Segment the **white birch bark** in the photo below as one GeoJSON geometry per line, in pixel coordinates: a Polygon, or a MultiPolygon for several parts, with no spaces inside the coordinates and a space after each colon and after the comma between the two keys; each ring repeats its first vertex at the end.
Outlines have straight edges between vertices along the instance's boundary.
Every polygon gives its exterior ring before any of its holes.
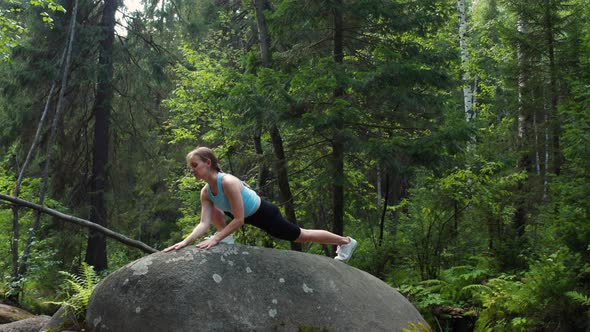
{"type": "Polygon", "coordinates": [[[475,117],[474,103],[473,96],[474,96],[472,84],[472,79],[469,68],[470,58],[466,33],[467,31],[467,15],[466,11],[465,0],[457,0],[457,5],[459,13],[459,32],[460,46],[462,70],[464,104],[464,108],[467,121],[472,121],[475,117]]]}

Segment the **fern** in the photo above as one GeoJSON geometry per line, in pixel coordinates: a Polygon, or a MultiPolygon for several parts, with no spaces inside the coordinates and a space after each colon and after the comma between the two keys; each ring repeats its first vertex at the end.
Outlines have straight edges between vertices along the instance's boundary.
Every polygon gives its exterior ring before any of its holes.
{"type": "Polygon", "coordinates": [[[408,322],[408,328],[404,328],[403,327],[402,332],[433,332],[433,329],[429,326],[420,322],[417,324],[411,323],[413,322],[408,322]]]}
{"type": "Polygon", "coordinates": [[[97,284],[99,283],[100,279],[92,266],[85,263],[82,263],[79,275],[63,271],[58,272],[66,277],[65,284],[67,299],[63,301],[48,301],[48,303],[64,306],[71,309],[77,318],[84,317],[89,300],[97,284]]]}
{"type": "Polygon", "coordinates": [[[566,295],[574,300],[579,303],[585,306],[590,306],[590,297],[576,291],[569,291],[571,292],[566,292],[566,295]]]}
{"type": "Polygon", "coordinates": [[[493,290],[489,287],[485,285],[479,284],[472,284],[474,285],[469,285],[462,288],[462,291],[470,292],[475,293],[473,292],[481,293],[485,293],[489,294],[493,292],[493,290]]]}

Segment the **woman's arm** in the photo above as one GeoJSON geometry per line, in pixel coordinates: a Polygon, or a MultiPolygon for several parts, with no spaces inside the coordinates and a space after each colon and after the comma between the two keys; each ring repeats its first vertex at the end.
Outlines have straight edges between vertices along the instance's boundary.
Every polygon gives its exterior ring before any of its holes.
{"type": "Polygon", "coordinates": [[[202,190],[200,195],[201,207],[201,220],[197,226],[193,230],[189,236],[182,241],[175,244],[163,250],[166,252],[173,250],[177,250],[188,245],[198,238],[205,234],[210,227],[213,214],[214,210],[214,206],[207,194],[207,190],[205,185],[202,190]]]}
{"type": "Polygon", "coordinates": [[[227,236],[231,234],[238,229],[244,224],[244,209],[241,191],[242,187],[241,181],[237,178],[231,175],[227,175],[222,178],[222,183],[223,191],[230,204],[231,212],[234,218],[232,220],[225,228],[221,230],[213,237],[198,244],[197,245],[198,248],[206,249],[214,246],[227,236]]]}

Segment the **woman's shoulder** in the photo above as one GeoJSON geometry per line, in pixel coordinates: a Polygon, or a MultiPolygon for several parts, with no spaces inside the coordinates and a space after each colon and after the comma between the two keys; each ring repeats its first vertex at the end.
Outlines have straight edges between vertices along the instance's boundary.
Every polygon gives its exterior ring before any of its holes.
{"type": "Polygon", "coordinates": [[[226,186],[242,185],[241,184],[241,180],[235,176],[231,174],[225,173],[223,173],[222,178],[222,185],[224,188],[225,190],[226,186]]]}
{"type": "Polygon", "coordinates": [[[205,184],[202,188],[200,193],[201,199],[209,199],[209,185],[207,184],[205,184]]]}

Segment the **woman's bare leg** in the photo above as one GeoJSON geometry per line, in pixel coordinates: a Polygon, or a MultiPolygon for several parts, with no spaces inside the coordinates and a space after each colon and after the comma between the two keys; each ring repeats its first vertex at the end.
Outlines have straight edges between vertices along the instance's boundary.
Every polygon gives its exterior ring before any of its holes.
{"type": "Polygon", "coordinates": [[[212,219],[217,231],[220,231],[226,227],[225,216],[224,212],[219,209],[215,207],[213,212],[212,219]]]}
{"type": "Polygon", "coordinates": [[[310,230],[301,228],[301,233],[299,237],[294,241],[300,243],[310,242],[322,244],[342,245],[350,243],[350,238],[341,236],[330,232],[325,230],[316,230],[314,229],[310,230]]]}

